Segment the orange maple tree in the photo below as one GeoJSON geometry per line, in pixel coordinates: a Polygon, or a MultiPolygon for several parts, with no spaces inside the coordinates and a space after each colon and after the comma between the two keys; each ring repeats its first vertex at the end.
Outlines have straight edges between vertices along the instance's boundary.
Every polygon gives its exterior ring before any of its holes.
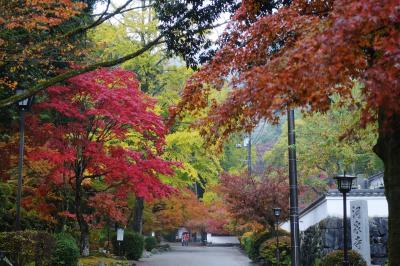
{"type": "Polygon", "coordinates": [[[221,39],[221,48],[210,62],[206,65],[189,80],[183,93],[183,100],[172,112],[173,117],[187,110],[196,110],[204,108],[209,104],[208,98],[212,88],[219,88],[228,83],[232,89],[227,99],[221,103],[213,102],[208,116],[202,120],[203,134],[207,135],[209,141],[227,137],[231,132],[250,129],[263,118],[276,123],[280,115],[290,108],[299,108],[306,112],[325,111],[329,109],[332,95],[340,94],[343,101],[351,99],[351,90],[356,82],[363,84],[362,93],[365,103],[361,105],[354,104],[354,108],[362,108],[363,116],[359,126],[379,122],[379,137],[373,151],[384,161],[385,169],[384,177],[386,194],[389,207],[389,260],[392,265],[400,265],[400,216],[400,115],[400,89],[399,85],[400,43],[399,25],[400,21],[400,3],[396,0],[376,1],[372,0],[360,1],[347,0],[311,1],[299,0],[287,1],[274,12],[259,13],[259,1],[244,0],[221,39]]]}
{"type": "Polygon", "coordinates": [[[60,38],[62,32],[68,29],[67,22],[80,14],[86,6],[84,2],[68,0],[54,1],[48,0],[26,1],[3,1],[1,5],[0,18],[0,62],[0,68],[2,72],[0,76],[0,90],[15,89],[19,83],[23,84],[41,78],[39,74],[39,69],[43,69],[46,75],[55,74],[57,69],[64,66],[68,60],[68,56],[72,54],[79,55],[80,51],[77,48],[77,40],[69,38],[60,38]]]}
{"type": "Polygon", "coordinates": [[[229,233],[227,226],[231,220],[231,215],[228,211],[226,206],[221,199],[208,204],[197,198],[193,192],[187,189],[184,189],[166,198],[153,201],[147,207],[152,210],[151,218],[147,219],[144,225],[147,231],[160,231],[169,232],[177,229],[182,226],[190,230],[213,233],[229,233]]]}
{"type": "Polygon", "coordinates": [[[192,191],[187,190],[183,190],[178,193],[176,193],[167,198],[160,201],[153,203],[157,206],[163,206],[154,213],[156,219],[159,226],[159,229],[168,231],[176,229],[182,226],[184,226],[190,229],[198,229],[202,226],[207,215],[207,210],[205,206],[198,200],[196,196],[192,191]]]}

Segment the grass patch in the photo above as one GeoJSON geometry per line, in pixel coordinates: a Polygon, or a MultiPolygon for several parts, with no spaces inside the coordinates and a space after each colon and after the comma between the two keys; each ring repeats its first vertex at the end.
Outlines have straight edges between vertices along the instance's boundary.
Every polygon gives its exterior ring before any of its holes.
{"type": "Polygon", "coordinates": [[[124,260],[120,260],[108,257],[94,256],[87,256],[89,257],[80,258],[79,261],[79,265],[88,266],[98,266],[100,261],[104,262],[105,265],[110,266],[128,266],[128,261],[124,260]]]}

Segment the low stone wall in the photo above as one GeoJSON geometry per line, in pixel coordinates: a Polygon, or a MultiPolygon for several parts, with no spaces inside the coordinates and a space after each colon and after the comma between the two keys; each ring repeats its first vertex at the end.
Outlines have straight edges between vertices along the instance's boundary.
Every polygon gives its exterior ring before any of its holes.
{"type": "Polygon", "coordinates": [[[387,259],[387,251],[388,229],[388,218],[377,217],[369,219],[370,233],[371,257],[371,263],[375,265],[384,265],[387,259]]]}
{"type": "MultiPolygon", "coordinates": [[[[321,258],[331,251],[341,249],[343,248],[343,233],[342,218],[330,217],[313,226],[309,227],[306,231],[301,232],[301,265],[308,266],[314,265],[317,259],[321,258]]],[[[387,250],[386,246],[388,234],[388,222],[387,218],[374,217],[369,219],[370,231],[371,261],[373,265],[384,265],[387,257],[387,250]]],[[[351,240],[350,219],[348,222],[348,247],[351,247],[351,240]]]]}

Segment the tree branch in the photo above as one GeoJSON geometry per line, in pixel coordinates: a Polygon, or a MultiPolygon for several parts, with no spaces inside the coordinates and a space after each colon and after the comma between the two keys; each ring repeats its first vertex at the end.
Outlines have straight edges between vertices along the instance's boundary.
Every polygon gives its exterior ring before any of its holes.
{"type": "Polygon", "coordinates": [[[67,79],[83,73],[89,72],[102,67],[109,67],[117,65],[141,55],[145,52],[161,42],[163,35],[161,34],[156,38],[148,43],[140,49],[134,52],[123,57],[108,61],[97,63],[78,69],[74,69],[61,74],[47,80],[41,81],[36,85],[31,88],[26,89],[23,93],[14,95],[5,99],[0,101],[0,108],[8,106],[14,103],[24,99],[30,97],[39,92],[59,82],[65,81],[67,79]]]}
{"type": "MultiPolygon", "coordinates": [[[[121,14],[131,11],[139,9],[144,9],[149,8],[155,5],[146,5],[144,6],[138,6],[130,8],[123,10],[120,12],[118,13],[121,14]]],[[[108,15],[112,13],[102,12],[104,13],[94,14],[90,16],[96,17],[99,16],[108,15]]]]}
{"type": "MultiPolygon", "coordinates": [[[[128,55],[115,59],[103,62],[93,64],[77,69],[70,70],[56,76],[47,80],[40,81],[34,86],[30,88],[25,88],[24,92],[20,94],[16,94],[0,101],[0,108],[12,105],[12,104],[24,99],[30,97],[47,88],[60,82],[64,81],[69,78],[88,72],[104,67],[111,67],[122,63],[129,60],[137,57],[141,55],[150,49],[154,46],[166,42],[161,40],[164,37],[165,33],[161,33],[158,37],[153,40],[149,42],[143,47],[128,55]]],[[[225,23],[220,24],[212,25],[201,28],[198,29],[198,32],[205,30],[215,28],[225,23]]],[[[170,31],[174,29],[173,25],[169,30],[170,31]]],[[[182,17],[180,21],[184,19],[182,17]]],[[[176,24],[180,23],[178,21],[176,24]]]]}
{"type": "Polygon", "coordinates": [[[107,4],[107,9],[103,13],[96,21],[89,25],[76,28],[72,30],[61,36],[61,38],[68,38],[74,35],[82,33],[101,24],[107,20],[118,14],[120,14],[123,10],[125,8],[134,0],[127,0],[124,4],[116,9],[111,13],[106,14],[108,10],[108,6],[107,4]]]}
{"type": "Polygon", "coordinates": [[[99,17],[96,22],[100,21],[104,16],[108,14],[109,13],[107,13],[111,4],[111,0],[107,0],[107,5],[105,10],[99,17]]]}
{"type": "Polygon", "coordinates": [[[126,9],[120,12],[120,14],[126,13],[127,12],[139,9],[144,9],[149,8],[155,6],[151,4],[152,5],[147,5],[134,7],[126,9]]]}

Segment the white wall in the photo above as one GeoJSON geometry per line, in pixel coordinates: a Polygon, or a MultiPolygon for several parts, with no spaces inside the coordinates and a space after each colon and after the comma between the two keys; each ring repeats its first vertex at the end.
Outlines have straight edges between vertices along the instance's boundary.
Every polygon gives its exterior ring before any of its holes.
{"type": "MultiPolygon", "coordinates": [[[[343,201],[342,197],[330,197],[328,196],[313,208],[303,213],[299,217],[299,230],[303,231],[311,226],[316,224],[324,219],[328,217],[343,217],[343,201]]],[[[355,200],[367,200],[368,206],[368,217],[388,217],[388,207],[386,197],[382,196],[362,197],[356,197],[347,197],[347,216],[350,217],[350,201],[355,200]]],[[[291,222],[287,221],[281,224],[280,228],[290,232],[290,223],[291,222]]]]}
{"type": "Polygon", "coordinates": [[[208,243],[217,244],[240,244],[238,237],[234,236],[212,236],[211,234],[207,234],[207,241],[208,243]]]}
{"type": "Polygon", "coordinates": [[[302,231],[306,230],[309,227],[317,223],[326,218],[329,214],[328,215],[327,201],[325,198],[319,205],[312,209],[302,214],[299,218],[299,230],[302,231]]]}
{"type": "MultiPolygon", "coordinates": [[[[299,230],[302,231],[324,219],[328,216],[327,200],[325,199],[313,208],[303,213],[299,216],[299,230]]],[[[287,221],[282,224],[281,224],[280,228],[281,228],[289,232],[290,232],[290,223],[291,222],[287,221]]]]}
{"type": "MultiPolygon", "coordinates": [[[[388,217],[388,207],[386,199],[384,196],[378,196],[376,197],[347,197],[347,216],[350,217],[350,201],[355,200],[366,200],[368,205],[368,217],[388,217]]],[[[343,217],[343,201],[341,197],[327,197],[327,202],[328,216],[343,217]]]]}

